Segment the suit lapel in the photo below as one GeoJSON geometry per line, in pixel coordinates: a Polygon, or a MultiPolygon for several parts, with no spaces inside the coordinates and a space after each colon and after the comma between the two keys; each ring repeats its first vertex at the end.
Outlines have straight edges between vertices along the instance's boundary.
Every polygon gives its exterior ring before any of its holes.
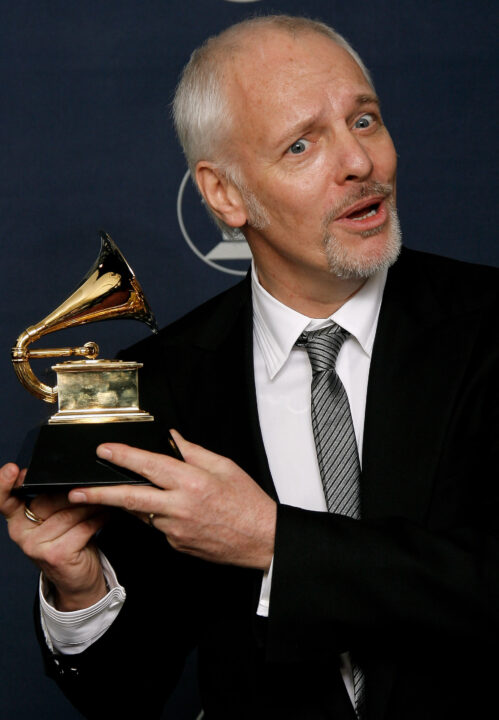
{"type": "Polygon", "coordinates": [[[362,484],[362,509],[364,518],[401,517],[420,523],[426,523],[429,502],[438,467],[441,450],[459,383],[468,355],[469,343],[460,329],[460,319],[443,307],[438,296],[411,261],[411,251],[406,251],[389,273],[382,304],[370,370],[365,419],[362,484]],[[407,291],[408,286],[414,288],[412,294],[407,291]]]}
{"type": "Polygon", "coordinates": [[[179,346],[178,337],[168,342],[171,347],[165,347],[165,354],[172,369],[172,376],[176,378],[175,386],[172,390],[178,399],[176,404],[180,408],[186,407],[182,420],[187,439],[200,444],[212,451],[230,458],[239,465],[258,482],[267,493],[276,499],[276,493],[271,477],[259,425],[254,378],[253,359],[253,327],[250,283],[248,278],[223,296],[216,312],[207,314],[207,322],[193,336],[187,334],[179,346]]]}
{"type": "MultiPolygon", "coordinates": [[[[460,318],[446,307],[438,290],[438,277],[428,283],[410,250],[404,251],[399,261],[389,272],[381,309],[371,364],[366,407],[361,484],[362,518],[367,519],[400,517],[421,525],[427,525],[434,483],[437,477],[439,461],[455,398],[468,354],[469,343],[460,341],[460,318]]],[[[381,720],[384,716],[396,670],[395,661],[385,663],[380,656],[366,675],[369,718],[381,720]]]]}

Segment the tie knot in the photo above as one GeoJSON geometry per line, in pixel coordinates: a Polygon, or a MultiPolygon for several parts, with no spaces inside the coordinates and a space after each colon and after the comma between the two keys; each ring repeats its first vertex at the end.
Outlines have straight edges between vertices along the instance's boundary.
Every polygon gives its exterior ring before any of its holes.
{"type": "Polygon", "coordinates": [[[297,346],[305,348],[308,354],[313,374],[327,370],[334,369],[338,354],[349,333],[334,322],[332,325],[313,331],[301,334],[296,343],[297,346]]]}

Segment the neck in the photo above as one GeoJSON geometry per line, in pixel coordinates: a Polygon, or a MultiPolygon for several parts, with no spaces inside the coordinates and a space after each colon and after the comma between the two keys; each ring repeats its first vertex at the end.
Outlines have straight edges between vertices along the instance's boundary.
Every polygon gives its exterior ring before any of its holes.
{"type": "Polygon", "coordinates": [[[291,275],[274,272],[255,263],[259,281],[263,288],[283,304],[304,315],[311,318],[327,318],[335,312],[364,285],[365,279],[349,279],[339,278],[326,271],[314,273],[306,272],[299,272],[291,275]]]}

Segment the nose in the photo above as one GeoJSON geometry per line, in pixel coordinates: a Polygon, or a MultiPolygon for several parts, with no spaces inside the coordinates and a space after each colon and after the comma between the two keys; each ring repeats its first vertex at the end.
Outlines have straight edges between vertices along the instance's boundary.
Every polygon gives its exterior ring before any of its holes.
{"type": "Polygon", "coordinates": [[[364,181],[369,178],[373,170],[373,162],[367,148],[362,143],[358,137],[353,134],[349,128],[345,126],[336,134],[335,143],[335,149],[336,181],[339,185],[349,181],[364,181]]]}

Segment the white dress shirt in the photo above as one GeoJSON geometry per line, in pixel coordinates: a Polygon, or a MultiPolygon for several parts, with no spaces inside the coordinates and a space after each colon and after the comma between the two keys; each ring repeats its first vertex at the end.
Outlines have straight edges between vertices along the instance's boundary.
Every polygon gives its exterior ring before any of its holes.
{"type": "MultiPolygon", "coordinates": [[[[336,369],[348,395],[359,454],[361,459],[367,385],[372,350],[386,277],[386,271],[374,276],[330,318],[314,319],[307,317],[280,303],[260,285],[254,265],[252,275],[254,338],[254,365],[259,421],[271,473],[280,502],[305,509],[327,512],[317,459],[311,421],[311,368],[306,350],[294,346],[301,332],[327,326],[332,320],[351,333],[338,354],[336,369]]],[[[112,569],[104,558],[104,572],[110,591],[99,603],[85,610],[63,613],[53,609],[40,584],[42,625],[49,648],[70,655],[82,652],[107,630],[119,612],[125,600],[125,590],[118,583],[112,569]]],[[[268,616],[272,569],[264,574],[258,612],[262,616],[268,616]]],[[[353,693],[349,660],[346,653],[343,657],[342,674],[351,698],[353,693]]]]}
{"type": "MultiPolygon", "coordinates": [[[[330,317],[325,319],[311,319],[282,304],[267,292],[259,283],[253,267],[252,278],[254,321],[254,361],[257,402],[260,426],[271,473],[280,503],[311,510],[327,512],[315,447],[311,419],[311,391],[312,371],[306,350],[294,345],[302,332],[325,327],[333,321],[349,332],[350,336],[343,344],[337,357],[336,370],[345,388],[349,401],[360,461],[362,454],[364,421],[368,379],[372,350],[386,277],[386,271],[378,274],[367,281],[361,289],[330,317]]],[[[258,615],[268,616],[272,573],[272,564],[269,572],[264,574],[258,608],[258,615]]],[[[353,683],[350,659],[348,653],[341,655],[341,674],[353,704],[353,683]]]]}
{"type": "Polygon", "coordinates": [[[108,594],[91,607],[76,611],[62,612],[55,609],[50,586],[41,574],[39,585],[41,623],[47,645],[51,651],[71,655],[81,653],[105,633],[120,612],[126,598],[125,589],[118,583],[114,570],[103,553],[99,551],[100,558],[108,590],[108,594]]]}

